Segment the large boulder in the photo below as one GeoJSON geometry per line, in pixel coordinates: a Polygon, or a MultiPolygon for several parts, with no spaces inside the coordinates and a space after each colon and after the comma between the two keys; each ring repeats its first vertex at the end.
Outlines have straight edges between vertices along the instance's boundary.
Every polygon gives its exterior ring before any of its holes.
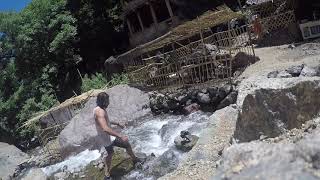
{"type": "Polygon", "coordinates": [[[12,178],[14,174],[16,169],[18,168],[20,164],[28,160],[29,158],[29,156],[14,146],[9,144],[0,142],[0,179],[6,180],[12,178]]]}
{"type": "Polygon", "coordinates": [[[320,92],[320,79],[310,78],[292,78],[288,79],[280,79],[276,80],[266,79],[264,83],[260,82],[255,84],[256,90],[245,95],[242,107],[242,111],[237,122],[237,127],[235,133],[235,137],[241,141],[249,141],[258,139],[262,136],[271,137],[275,137],[290,129],[301,127],[302,124],[320,113],[320,98],[318,97],[320,92]],[[267,88],[259,88],[260,84],[267,88]]]}
{"type": "Polygon", "coordinates": [[[197,98],[198,102],[204,104],[209,104],[211,100],[209,94],[200,92],[199,94],[198,92],[197,98]]]}
{"type": "MultiPolygon", "coordinates": [[[[97,130],[95,121],[93,115],[93,110],[96,106],[96,98],[92,96],[88,101],[83,109],[77,114],[60,134],[59,139],[60,148],[62,156],[65,157],[73,153],[78,153],[86,149],[100,149],[101,145],[100,139],[97,130]]],[[[151,111],[144,108],[148,106],[149,102],[148,94],[137,89],[130,87],[126,85],[119,85],[105,91],[109,94],[110,98],[110,104],[107,110],[110,120],[115,122],[126,123],[136,120],[143,117],[151,111]]]]}
{"type": "Polygon", "coordinates": [[[301,73],[302,69],[304,68],[304,64],[300,65],[292,66],[286,69],[287,74],[288,73],[293,77],[298,77],[301,73]]]}
{"type": "Polygon", "coordinates": [[[41,169],[37,168],[33,168],[35,169],[31,169],[23,178],[20,179],[23,180],[44,180],[48,179],[48,178],[44,172],[41,169]]]}
{"type": "Polygon", "coordinates": [[[304,66],[300,75],[302,77],[309,77],[320,76],[320,66],[314,67],[304,66]]]}
{"type": "Polygon", "coordinates": [[[160,156],[144,164],[143,171],[149,176],[153,177],[158,178],[165,175],[166,174],[171,172],[176,169],[179,163],[179,153],[176,152],[172,150],[168,150],[160,156]]]}
{"type": "Polygon", "coordinates": [[[236,91],[231,92],[225,99],[224,99],[220,102],[216,109],[219,110],[217,109],[221,109],[228,106],[232,104],[235,104],[237,100],[238,92],[236,91]]]}
{"type": "Polygon", "coordinates": [[[223,152],[221,163],[216,173],[211,179],[213,180],[224,179],[237,180],[266,179],[297,180],[304,179],[315,180],[320,178],[319,170],[320,158],[319,159],[320,149],[319,145],[320,141],[320,131],[318,130],[296,143],[292,143],[282,142],[277,144],[275,143],[260,142],[256,141],[248,143],[235,144],[223,152]]]}

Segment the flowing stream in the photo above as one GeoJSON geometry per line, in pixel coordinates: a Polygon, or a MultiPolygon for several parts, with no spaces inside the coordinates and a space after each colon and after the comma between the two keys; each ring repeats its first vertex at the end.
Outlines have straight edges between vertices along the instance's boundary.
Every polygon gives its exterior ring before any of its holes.
{"type": "MultiPolygon", "coordinates": [[[[186,116],[162,115],[160,116],[151,116],[144,119],[143,123],[134,127],[129,127],[123,132],[128,135],[131,143],[135,152],[142,153],[150,157],[151,154],[156,155],[153,159],[146,162],[143,166],[143,170],[134,170],[123,178],[126,179],[156,179],[174,170],[177,166],[183,157],[183,153],[177,150],[174,145],[174,138],[178,136],[182,130],[187,130],[195,135],[199,135],[203,129],[207,126],[210,114],[201,112],[197,112],[186,116]]],[[[94,160],[98,159],[101,154],[97,151],[89,151],[87,150],[60,163],[43,168],[42,169],[47,175],[51,175],[64,168],[71,172],[75,172],[84,167],[94,160]]]]}

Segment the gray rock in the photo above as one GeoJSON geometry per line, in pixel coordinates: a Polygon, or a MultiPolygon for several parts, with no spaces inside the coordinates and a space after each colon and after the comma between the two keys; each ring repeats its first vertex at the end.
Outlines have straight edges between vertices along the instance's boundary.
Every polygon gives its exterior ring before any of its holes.
{"type": "Polygon", "coordinates": [[[162,176],[171,172],[176,169],[179,163],[178,153],[173,151],[174,150],[169,150],[157,158],[149,162],[145,163],[144,168],[143,168],[146,173],[147,174],[152,176],[156,178],[158,178],[162,176]]]}
{"type": "Polygon", "coordinates": [[[19,165],[24,162],[26,162],[29,158],[29,156],[14,146],[9,144],[0,142],[0,180],[1,178],[4,180],[11,179],[13,176],[17,168],[19,168],[19,165]]]}
{"type": "Polygon", "coordinates": [[[177,136],[174,140],[175,145],[177,148],[178,149],[185,152],[190,151],[196,144],[199,138],[200,137],[198,137],[194,135],[187,135],[187,137],[190,141],[191,142],[186,142],[181,136],[177,136]]]}
{"type": "Polygon", "coordinates": [[[314,68],[307,66],[305,66],[302,70],[301,75],[300,73],[300,77],[309,77],[320,76],[320,68],[318,67],[312,67],[314,68]]]}
{"type": "Polygon", "coordinates": [[[270,78],[277,78],[277,77],[279,73],[279,71],[273,71],[269,73],[268,73],[267,77],[270,78]]]}
{"type": "Polygon", "coordinates": [[[207,89],[209,93],[210,97],[215,97],[218,91],[218,88],[216,87],[211,87],[207,89]]]}
{"type": "Polygon", "coordinates": [[[197,99],[199,103],[201,103],[205,104],[209,104],[211,100],[209,94],[205,94],[200,92],[199,94],[198,92],[197,99]]]}
{"type": "Polygon", "coordinates": [[[186,116],[187,115],[200,110],[200,105],[196,104],[198,103],[195,103],[191,104],[183,108],[183,112],[186,116]]]}
{"type": "Polygon", "coordinates": [[[69,177],[70,174],[67,172],[61,172],[54,174],[54,179],[57,180],[64,180],[69,177]]]}
{"type": "Polygon", "coordinates": [[[311,119],[320,113],[320,99],[318,96],[320,93],[320,80],[307,80],[300,79],[299,83],[283,83],[281,89],[265,89],[261,88],[247,94],[244,99],[242,106],[242,111],[239,117],[235,133],[235,137],[241,141],[249,141],[259,139],[261,135],[269,137],[275,137],[290,129],[299,128],[305,122],[311,119]]]}
{"type": "Polygon", "coordinates": [[[112,77],[113,74],[120,74],[122,73],[124,68],[122,63],[118,61],[112,56],[110,57],[105,61],[104,65],[106,74],[107,74],[107,77],[112,77]]]}
{"type": "MultiPolygon", "coordinates": [[[[63,157],[67,156],[74,153],[78,153],[86,149],[100,149],[101,144],[99,136],[97,130],[95,121],[93,115],[93,110],[96,106],[96,98],[94,97],[88,101],[83,109],[77,114],[60,134],[59,137],[60,150],[63,157]]],[[[141,118],[150,113],[150,109],[143,109],[144,105],[149,104],[149,99],[148,94],[134,88],[132,88],[126,85],[119,85],[107,90],[110,97],[110,104],[107,110],[111,121],[124,123],[141,118]]]]}
{"type": "Polygon", "coordinates": [[[182,104],[186,104],[190,97],[186,94],[184,95],[182,95],[177,98],[178,101],[182,104]]]}
{"type": "Polygon", "coordinates": [[[298,77],[301,73],[301,72],[304,67],[303,63],[302,65],[293,66],[287,69],[286,68],[286,72],[292,75],[292,77],[298,77]]]}
{"type": "Polygon", "coordinates": [[[285,71],[281,71],[277,76],[279,78],[289,78],[294,77],[292,75],[285,71]]]}
{"type": "Polygon", "coordinates": [[[234,91],[230,93],[225,99],[221,101],[216,109],[219,110],[217,109],[221,109],[228,106],[232,104],[235,104],[237,100],[238,92],[236,91],[234,91]]]}
{"type": "Polygon", "coordinates": [[[20,180],[45,180],[49,178],[46,175],[41,169],[37,168],[36,169],[32,169],[20,180]]]}
{"type": "Polygon", "coordinates": [[[320,157],[319,159],[320,149],[319,145],[320,141],[320,130],[306,137],[295,144],[291,143],[280,143],[276,144],[274,143],[270,144],[265,142],[254,142],[238,144],[232,146],[223,152],[221,164],[212,179],[243,179],[241,180],[260,179],[264,180],[270,179],[293,180],[308,179],[313,180],[320,178],[319,171],[320,157]]]}

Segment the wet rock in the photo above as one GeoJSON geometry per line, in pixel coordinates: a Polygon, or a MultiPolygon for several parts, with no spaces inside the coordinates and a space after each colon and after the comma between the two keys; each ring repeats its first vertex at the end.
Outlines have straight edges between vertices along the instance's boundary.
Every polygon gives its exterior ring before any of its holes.
{"type": "Polygon", "coordinates": [[[298,77],[301,73],[301,72],[304,67],[303,63],[302,65],[293,66],[287,69],[286,70],[287,74],[288,73],[293,77],[298,77]]]}
{"type": "Polygon", "coordinates": [[[291,78],[292,76],[292,75],[285,71],[281,71],[277,76],[279,78],[291,78]]]}
{"type": "Polygon", "coordinates": [[[279,73],[279,71],[273,71],[269,73],[268,73],[267,77],[270,78],[277,78],[277,77],[279,73]]]}
{"type": "Polygon", "coordinates": [[[205,104],[209,104],[211,100],[209,94],[199,93],[198,92],[197,98],[198,102],[205,104]]]}
{"type": "MultiPolygon", "coordinates": [[[[63,157],[65,157],[71,154],[82,152],[86,149],[99,149],[103,143],[103,138],[104,134],[98,133],[95,121],[93,115],[93,110],[96,106],[96,97],[92,97],[85,105],[85,106],[71,121],[64,129],[60,134],[58,138],[60,146],[60,151],[63,157]]],[[[107,110],[109,118],[116,122],[125,123],[134,119],[141,118],[150,113],[150,109],[143,109],[144,105],[149,104],[149,98],[148,94],[139,90],[135,88],[130,87],[126,85],[120,85],[109,89],[106,91],[110,97],[110,104],[107,110]]]]}
{"type": "Polygon", "coordinates": [[[100,170],[104,169],[104,163],[99,163],[98,167],[100,170]]]}
{"type": "Polygon", "coordinates": [[[232,104],[235,104],[237,100],[238,92],[236,91],[234,91],[230,93],[226,98],[221,101],[216,109],[219,110],[217,109],[221,109],[228,106],[232,104]]]}
{"type": "Polygon", "coordinates": [[[280,88],[270,89],[258,88],[254,91],[247,94],[244,99],[242,106],[242,111],[238,120],[235,133],[235,137],[241,141],[249,141],[259,139],[261,135],[269,137],[275,137],[293,128],[300,128],[303,123],[311,119],[320,113],[320,99],[318,96],[320,92],[320,80],[316,79],[300,79],[300,81],[293,83],[286,82],[286,80],[281,80],[277,83],[281,84],[280,88]]]}
{"type": "Polygon", "coordinates": [[[172,151],[174,150],[169,150],[165,152],[165,153],[151,161],[146,163],[144,166],[144,170],[147,174],[152,176],[158,178],[162,176],[171,172],[176,169],[179,163],[179,160],[177,152],[172,151]]]}
{"type": "Polygon", "coordinates": [[[219,88],[217,93],[218,101],[220,101],[224,99],[232,90],[232,86],[230,85],[226,85],[224,86],[219,88]]]}
{"type": "Polygon", "coordinates": [[[216,96],[217,92],[218,92],[218,88],[216,87],[210,87],[209,89],[208,87],[208,92],[211,98],[216,96]]]}
{"type": "Polygon", "coordinates": [[[198,103],[195,103],[191,104],[183,108],[183,112],[186,116],[187,115],[200,110],[200,105],[196,104],[198,103]]]}
{"type": "Polygon", "coordinates": [[[21,164],[29,159],[29,156],[14,146],[9,144],[0,142],[0,177],[4,179],[4,180],[11,179],[14,175],[17,169],[19,169],[19,171],[21,171],[19,165],[21,164]]]}
{"type": "Polygon", "coordinates": [[[48,179],[48,178],[41,169],[37,168],[36,169],[32,169],[22,178],[20,179],[23,180],[44,180],[48,179]]]}
{"type": "Polygon", "coordinates": [[[316,67],[314,67],[304,66],[300,75],[300,77],[309,77],[320,76],[320,66],[316,67]]]}
{"type": "Polygon", "coordinates": [[[186,104],[187,102],[190,98],[187,94],[183,95],[182,95],[177,98],[177,99],[180,103],[181,104],[186,104]]]}
{"type": "Polygon", "coordinates": [[[54,174],[54,179],[57,180],[64,180],[69,177],[70,173],[66,172],[61,172],[54,174]]]}
{"type": "Polygon", "coordinates": [[[178,149],[185,152],[189,151],[194,147],[197,142],[199,138],[200,137],[198,137],[194,135],[188,134],[190,135],[186,135],[185,138],[180,137],[182,136],[177,136],[174,140],[175,145],[177,148],[178,149]]]}
{"type": "Polygon", "coordinates": [[[112,162],[111,173],[110,171],[111,176],[117,178],[115,177],[120,177],[127,174],[134,169],[134,167],[132,161],[126,153],[122,150],[116,150],[113,156],[112,162]]]}

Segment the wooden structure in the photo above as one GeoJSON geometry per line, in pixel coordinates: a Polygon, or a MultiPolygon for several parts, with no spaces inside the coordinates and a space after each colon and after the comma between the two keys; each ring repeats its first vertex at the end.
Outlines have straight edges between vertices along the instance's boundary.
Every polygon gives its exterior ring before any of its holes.
{"type": "Polygon", "coordinates": [[[117,61],[124,64],[125,68],[128,72],[135,70],[146,65],[144,59],[152,57],[159,53],[165,53],[174,50],[190,43],[197,40],[201,39],[199,32],[200,28],[204,37],[207,37],[213,34],[212,28],[221,25],[225,25],[225,30],[228,29],[228,22],[234,19],[241,19],[245,17],[239,13],[234,12],[225,5],[222,5],[215,8],[217,9],[207,11],[202,15],[195,19],[184,23],[174,28],[166,34],[156,39],[145,44],[139,46],[125,53],[118,56],[117,61]]]}
{"type": "Polygon", "coordinates": [[[158,1],[152,0],[134,0],[127,2],[123,2],[123,11],[122,18],[125,22],[128,28],[130,40],[130,45],[135,46],[152,40],[159,36],[165,34],[170,28],[174,27],[179,24],[180,20],[173,12],[172,3],[168,0],[162,0],[158,1]]]}
{"type": "Polygon", "coordinates": [[[249,26],[244,26],[226,31],[213,34],[205,38],[200,30],[199,34],[202,38],[199,40],[188,44],[170,52],[144,59],[146,66],[129,73],[129,80],[133,83],[159,90],[162,89],[169,89],[189,86],[200,85],[214,81],[220,80],[225,81],[230,81],[233,74],[233,61],[238,54],[241,53],[249,57],[254,57],[254,51],[251,42],[251,32],[249,26]]]}

